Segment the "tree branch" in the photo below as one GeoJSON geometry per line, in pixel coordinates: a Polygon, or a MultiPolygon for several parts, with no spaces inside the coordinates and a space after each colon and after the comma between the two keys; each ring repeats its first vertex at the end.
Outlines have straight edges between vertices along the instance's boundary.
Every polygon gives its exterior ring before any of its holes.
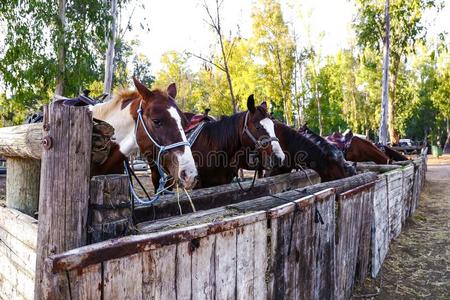
{"type": "Polygon", "coordinates": [[[225,68],[224,67],[219,65],[215,63],[211,60],[205,58],[199,55],[192,53],[188,52],[185,54],[191,55],[197,58],[214,66],[220,70],[224,72],[225,72],[225,68]]]}

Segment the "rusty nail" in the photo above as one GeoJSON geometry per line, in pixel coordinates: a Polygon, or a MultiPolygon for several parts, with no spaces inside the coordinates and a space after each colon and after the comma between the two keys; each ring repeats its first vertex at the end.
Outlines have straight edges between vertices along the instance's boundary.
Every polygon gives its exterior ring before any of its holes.
{"type": "Polygon", "coordinates": [[[51,137],[49,136],[47,136],[43,138],[42,143],[44,149],[47,150],[51,149],[52,147],[53,142],[51,137]]]}

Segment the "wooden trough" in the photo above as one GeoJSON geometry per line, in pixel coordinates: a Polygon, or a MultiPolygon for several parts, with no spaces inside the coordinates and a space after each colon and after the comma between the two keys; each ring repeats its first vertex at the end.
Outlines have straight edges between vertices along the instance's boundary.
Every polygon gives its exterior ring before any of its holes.
{"type": "MultiPolygon", "coordinates": [[[[167,197],[155,208],[157,219],[153,220],[148,207],[138,208],[142,223],[131,226],[133,216],[129,207],[126,178],[121,175],[89,178],[92,126],[90,111],[81,107],[73,108],[52,104],[47,112],[40,136],[52,143],[41,150],[39,204],[39,222],[12,207],[0,208],[0,298],[11,299],[134,299],[149,298],[160,299],[235,298],[278,299],[282,297],[305,299],[348,299],[355,285],[369,275],[376,277],[387,253],[391,239],[398,236],[403,222],[415,211],[424,182],[426,167],[426,156],[400,166],[375,168],[363,165],[365,173],[333,182],[320,183],[316,173],[295,173],[257,181],[255,191],[246,194],[232,185],[192,193],[194,203],[198,204],[198,212],[190,212],[184,198],[181,202],[184,214],[180,216],[173,198],[167,197]],[[135,233],[136,234],[113,239],[108,238],[135,233]],[[315,184],[308,187],[309,179],[315,184]]],[[[0,155],[13,146],[0,143],[0,155]]]]}

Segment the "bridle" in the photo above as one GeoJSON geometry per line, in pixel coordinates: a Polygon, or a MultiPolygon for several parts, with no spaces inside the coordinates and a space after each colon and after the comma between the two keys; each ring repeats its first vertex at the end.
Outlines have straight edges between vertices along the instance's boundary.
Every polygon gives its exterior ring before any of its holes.
{"type": "Polygon", "coordinates": [[[265,136],[261,137],[258,139],[256,139],[249,129],[247,124],[248,122],[249,111],[246,112],[243,129],[242,135],[244,133],[252,140],[255,145],[255,149],[258,150],[267,146],[271,141],[279,142],[279,139],[275,137],[265,136]]]}
{"type": "MultiPolygon", "coordinates": [[[[156,195],[153,199],[145,200],[140,199],[137,195],[135,191],[132,189],[133,196],[138,203],[139,204],[149,204],[154,202],[158,200],[161,193],[166,190],[165,186],[171,176],[166,173],[161,163],[161,157],[163,153],[175,148],[185,146],[190,147],[189,141],[182,141],[167,145],[163,145],[159,144],[151,134],[148,129],[143,119],[142,110],[142,101],[141,101],[137,110],[137,118],[135,126],[134,134],[135,140],[137,137],[137,130],[140,124],[141,124],[148,138],[154,145],[158,150],[157,157],[155,161],[160,177],[159,184],[156,195]]],[[[136,140],[136,145],[138,141],[136,140]]]]}

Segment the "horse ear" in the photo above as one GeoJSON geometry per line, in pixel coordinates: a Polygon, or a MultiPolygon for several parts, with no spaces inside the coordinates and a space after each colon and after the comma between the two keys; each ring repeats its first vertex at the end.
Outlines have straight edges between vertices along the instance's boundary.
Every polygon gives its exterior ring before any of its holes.
{"type": "Polygon", "coordinates": [[[256,109],[255,104],[254,95],[252,94],[248,97],[247,102],[247,106],[248,110],[252,113],[254,113],[256,109]]]}
{"type": "Polygon", "coordinates": [[[168,95],[174,99],[176,98],[177,91],[176,84],[174,83],[172,83],[168,86],[167,91],[168,95]]]}
{"type": "Polygon", "coordinates": [[[144,99],[149,98],[152,96],[152,92],[144,85],[137,79],[134,77],[133,76],[133,81],[136,88],[139,93],[144,99]]]}
{"type": "Polygon", "coordinates": [[[263,102],[259,105],[264,108],[266,111],[267,109],[267,105],[266,101],[263,102]]]}

